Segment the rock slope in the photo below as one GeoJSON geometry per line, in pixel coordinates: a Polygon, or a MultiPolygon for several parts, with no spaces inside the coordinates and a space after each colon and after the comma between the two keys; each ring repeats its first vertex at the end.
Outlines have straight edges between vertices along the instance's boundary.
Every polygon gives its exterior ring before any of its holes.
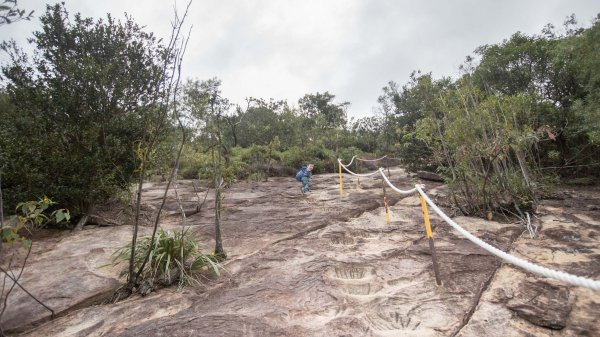
{"type": "MultiPolygon", "coordinates": [[[[294,180],[279,178],[263,183],[239,183],[227,191],[223,232],[230,259],[225,263],[226,272],[217,280],[209,280],[200,288],[164,289],[144,297],[134,297],[116,304],[66,309],[61,317],[25,332],[24,336],[481,336],[596,336],[600,324],[595,318],[600,307],[600,294],[539,277],[505,264],[468,241],[432,214],[435,241],[443,286],[436,285],[418,199],[414,196],[402,197],[388,190],[391,207],[391,223],[386,223],[380,179],[345,180],[345,196],[340,199],[335,175],[316,175],[313,191],[304,198],[294,180]]],[[[464,217],[454,219],[477,236],[504,250],[547,266],[598,279],[600,230],[594,207],[600,204],[591,190],[587,201],[590,205],[573,212],[562,207],[573,195],[564,200],[545,202],[540,212],[539,237],[531,239],[520,223],[504,223],[464,217]]],[[[213,228],[209,199],[201,212],[188,217],[185,223],[206,240],[205,245],[210,248],[213,228]]],[[[176,203],[170,202],[162,225],[167,228],[182,226],[176,203]]],[[[188,184],[180,183],[180,192],[186,209],[193,208],[198,199],[188,184]]],[[[393,184],[408,188],[415,183],[401,169],[392,171],[393,184]]],[[[442,186],[430,185],[429,194],[443,204],[447,194],[442,186]]],[[[81,235],[103,237],[98,231],[113,232],[129,227],[86,229],[81,235]]],[[[157,186],[147,185],[148,195],[158,194],[157,186]]],[[[63,281],[82,287],[83,278],[63,281]]],[[[40,260],[27,268],[36,269],[47,263],[40,260]]],[[[152,205],[157,198],[147,197],[146,203],[152,205]]]]}

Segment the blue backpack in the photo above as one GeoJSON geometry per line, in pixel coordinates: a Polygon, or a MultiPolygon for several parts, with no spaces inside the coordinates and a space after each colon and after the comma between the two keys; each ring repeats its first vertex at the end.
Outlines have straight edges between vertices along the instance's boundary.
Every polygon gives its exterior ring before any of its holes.
{"type": "Polygon", "coordinates": [[[302,166],[298,172],[297,172],[296,176],[296,180],[300,182],[302,181],[302,179],[306,174],[307,167],[306,166],[302,166]]]}

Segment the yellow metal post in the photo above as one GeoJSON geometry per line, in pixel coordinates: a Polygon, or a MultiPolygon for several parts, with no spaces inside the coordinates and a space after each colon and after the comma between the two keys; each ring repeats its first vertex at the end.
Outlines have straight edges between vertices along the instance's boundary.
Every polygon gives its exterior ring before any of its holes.
{"type": "Polygon", "coordinates": [[[441,285],[441,282],[439,274],[439,270],[436,253],[433,240],[432,233],[428,211],[426,202],[423,196],[419,195],[420,200],[422,208],[423,216],[425,224],[426,231],[426,235],[428,239],[429,243],[430,251],[431,252],[435,276],[437,285],[441,285]]]}
{"type": "Polygon", "coordinates": [[[432,239],[432,231],[431,229],[427,206],[426,202],[422,196],[419,196],[422,208],[423,216],[425,224],[426,230],[426,235],[428,239],[432,239]]]}
{"type": "Polygon", "coordinates": [[[384,203],[386,211],[386,224],[389,224],[390,222],[390,217],[389,208],[387,200],[387,197],[384,196],[384,203]]]}

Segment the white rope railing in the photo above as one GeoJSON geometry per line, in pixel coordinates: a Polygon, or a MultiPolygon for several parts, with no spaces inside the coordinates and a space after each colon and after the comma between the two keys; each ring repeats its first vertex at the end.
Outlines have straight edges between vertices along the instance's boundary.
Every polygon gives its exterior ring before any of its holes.
{"type": "Polygon", "coordinates": [[[340,165],[345,166],[350,166],[353,162],[355,160],[356,156],[354,156],[350,159],[352,160],[347,164],[345,164],[345,165],[341,163],[341,159],[338,158],[338,163],[339,161],[340,165]]]}
{"type": "Polygon", "coordinates": [[[509,254],[496,248],[476,237],[459,225],[444,213],[427,195],[418,184],[416,188],[420,195],[424,198],[429,206],[447,223],[472,242],[494,255],[503,259],[508,262],[520,267],[528,271],[547,277],[553,278],[574,285],[585,287],[596,291],[600,291],[600,281],[598,281],[570,274],[565,272],[553,270],[524,260],[509,254]]]}
{"type": "MultiPolygon", "coordinates": [[[[387,155],[384,155],[383,157],[375,159],[366,159],[358,158],[356,155],[352,157],[350,162],[347,164],[342,164],[339,158],[338,161],[343,165],[349,167],[354,161],[355,160],[365,162],[373,162],[380,161],[387,158],[387,155]]],[[[394,159],[398,159],[396,158],[391,158],[394,159]]]]}
{"type": "MultiPolygon", "coordinates": [[[[410,190],[401,190],[399,189],[391,183],[386,175],[385,175],[383,167],[378,170],[379,171],[384,180],[388,185],[391,188],[398,193],[406,195],[407,194],[412,194],[418,191],[416,187],[410,190]]],[[[424,185],[418,185],[416,186],[420,186],[424,189],[424,185]]]]}
{"type": "Polygon", "coordinates": [[[373,162],[380,161],[386,158],[387,156],[388,155],[384,155],[383,157],[376,159],[366,159],[356,158],[357,161],[369,162],[373,162]]]}
{"type": "Polygon", "coordinates": [[[365,177],[372,176],[379,173],[378,171],[370,172],[372,173],[362,174],[356,173],[350,170],[346,165],[342,164],[341,160],[339,158],[338,161],[339,164],[345,171],[354,176],[361,177],[365,177]]]}
{"type": "MultiPolygon", "coordinates": [[[[510,263],[533,273],[547,277],[556,279],[566,283],[591,289],[596,291],[600,291],[600,281],[595,280],[544,267],[511,255],[481,240],[466,230],[454,221],[441,210],[428,196],[424,191],[424,185],[417,184],[414,189],[408,190],[400,190],[389,181],[382,168],[368,174],[358,174],[351,171],[338,159],[338,162],[342,168],[352,175],[361,177],[370,176],[379,173],[390,188],[401,194],[410,194],[416,192],[422,196],[426,202],[443,220],[469,240],[497,257],[501,258],[510,263]]],[[[354,156],[348,166],[351,164],[355,157],[354,156]]]]}

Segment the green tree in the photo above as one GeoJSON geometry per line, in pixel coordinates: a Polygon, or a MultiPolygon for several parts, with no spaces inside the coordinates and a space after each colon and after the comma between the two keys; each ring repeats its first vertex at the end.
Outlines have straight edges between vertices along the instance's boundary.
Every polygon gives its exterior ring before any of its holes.
{"type": "Polygon", "coordinates": [[[593,153],[597,150],[592,143],[598,123],[596,104],[598,88],[595,74],[598,72],[597,40],[599,28],[598,19],[590,29],[578,28],[576,18],[572,15],[565,20],[563,34],[557,33],[552,25],[547,25],[540,35],[528,36],[518,32],[502,43],[479,47],[476,51],[481,57],[481,63],[474,68],[472,79],[473,83],[490,95],[534,95],[539,104],[547,103],[544,114],[539,114],[532,127],[536,128],[545,127],[553,136],[553,141],[540,144],[539,156],[549,164],[565,167],[563,174],[574,173],[570,168],[593,165],[593,153]],[[554,158],[556,152],[560,154],[558,164],[554,158]]]}
{"type": "Polygon", "coordinates": [[[183,103],[189,114],[195,121],[197,129],[200,134],[198,138],[204,140],[207,144],[207,148],[211,151],[212,163],[212,170],[213,186],[215,190],[215,254],[225,257],[225,253],[222,243],[221,216],[222,204],[224,197],[224,189],[227,183],[224,179],[224,165],[223,158],[227,163],[229,151],[223,139],[223,132],[225,121],[225,117],[232,106],[227,99],[222,97],[221,90],[221,82],[218,78],[213,78],[205,81],[188,81],[184,88],[184,94],[183,103]]]}
{"type": "Polygon", "coordinates": [[[17,8],[17,0],[3,0],[0,6],[0,26],[6,24],[10,24],[22,20],[30,20],[33,16],[34,11],[30,11],[28,14],[25,10],[17,8]]]}
{"type": "Polygon", "coordinates": [[[356,146],[356,147],[364,152],[368,152],[372,153],[380,151],[381,146],[379,142],[383,137],[381,138],[382,132],[385,128],[384,119],[381,118],[375,117],[362,117],[352,124],[352,132],[356,146]]]}
{"type": "MultiPolygon", "coordinates": [[[[390,82],[389,86],[384,88],[384,94],[380,96],[379,101],[384,111],[390,111],[394,114],[393,117],[387,112],[386,122],[394,128],[393,133],[396,139],[395,148],[399,157],[409,170],[430,169],[434,167],[436,162],[432,156],[431,149],[421,140],[416,135],[416,122],[425,117],[438,111],[436,100],[440,93],[452,83],[448,79],[434,80],[431,74],[422,74],[418,72],[413,72],[408,83],[404,85],[400,90],[394,82],[390,82]]],[[[389,131],[390,126],[386,126],[389,131]]]]}
{"type": "Polygon", "coordinates": [[[570,149],[569,154],[565,159],[565,165],[579,167],[581,172],[589,174],[597,173],[600,161],[597,155],[600,150],[600,56],[598,52],[600,45],[600,13],[591,27],[566,38],[561,41],[553,52],[553,57],[555,64],[565,59],[569,61],[568,68],[572,74],[574,82],[578,85],[579,91],[571,95],[572,104],[570,118],[564,128],[564,132],[567,139],[567,145],[570,149]]]}
{"type": "Polygon", "coordinates": [[[0,121],[2,153],[5,170],[6,191],[11,209],[17,200],[26,200],[46,194],[61,202],[77,216],[88,213],[93,205],[112,196],[116,191],[127,188],[137,168],[136,157],[136,145],[151,134],[152,127],[161,127],[166,121],[157,119],[156,103],[160,89],[165,83],[163,67],[168,63],[165,49],[153,35],[145,32],[129,17],[123,22],[115,20],[109,15],[106,19],[95,21],[77,14],[71,19],[63,3],[47,7],[46,13],[40,18],[42,30],[35,32],[31,42],[36,48],[32,58],[21,51],[14,41],[4,42],[2,46],[12,61],[1,69],[8,82],[5,90],[15,108],[7,111],[0,121]]]}
{"type": "Polygon", "coordinates": [[[251,99],[239,122],[239,135],[240,140],[238,144],[243,147],[248,147],[254,144],[259,145],[267,145],[276,137],[282,138],[289,137],[293,137],[293,133],[287,133],[294,130],[285,127],[283,119],[288,116],[283,115],[284,111],[288,108],[286,103],[282,101],[277,101],[273,100],[267,101],[260,99],[251,99]]]}
{"type": "MultiPolygon", "coordinates": [[[[340,133],[346,128],[347,122],[347,115],[346,110],[350,102],[334,103],[335,95],[328,92],[322,93],[317,93],[313,94],[307,94],[299,99],[298,103],[302,114],[304,118],[303,127],[303,132],[305,132],[310,136],[306,137],[316,141],[320,140],[327,148],[335,151],[335,157],[339,157],[340,133]]],[[[331,162],[334,163],[336,158],[331,158],[331,162]]],[[[335,171],[335,163],[331,169],[335,171]]]]}
{"type": "Polygon", "coordinates": [[[312,94],[307,94],[299,99],[298,103],[301,110],[306,117],[309,117],[316,127],[321,128],[340,128],[345,126],[347,122],[346,112],[345,108],[349,106],[350,102],[334,103],[335,95],[328,93],[330,92],[318,93],[312,94]]]}

